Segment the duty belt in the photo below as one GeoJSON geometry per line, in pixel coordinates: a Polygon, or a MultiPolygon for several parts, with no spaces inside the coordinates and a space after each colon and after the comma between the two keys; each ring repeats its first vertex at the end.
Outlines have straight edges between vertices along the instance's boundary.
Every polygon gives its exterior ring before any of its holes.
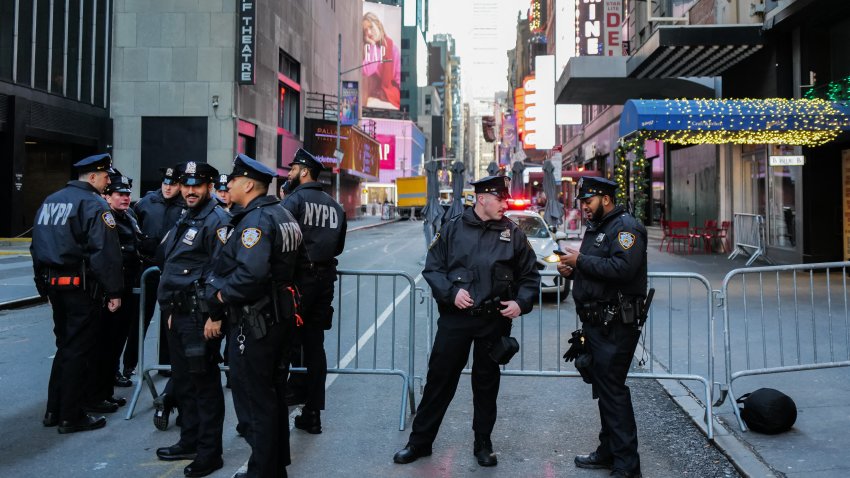
{"type": "Polygon", "coordinates": [[[327,262],[304,262],[299,264],[299,269],[310,270],[323,270],[331,268],[335,266],[334,261],[329,261],[327,262]]]}

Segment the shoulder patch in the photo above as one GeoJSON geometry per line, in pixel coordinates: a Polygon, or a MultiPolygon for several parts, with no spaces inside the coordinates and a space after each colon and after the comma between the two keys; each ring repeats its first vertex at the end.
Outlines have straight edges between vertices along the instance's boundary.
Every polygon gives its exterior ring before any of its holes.
{"type": "Polygon", "coordinates": [[[247,228],[242,232],[241,239],[242,245],[246,248],[251,248],[258,243],[260,239],[262,234],[260,230],[256,228],[247,228]]]}
{"type": "Polygon", "coordinates": [[[216,230],[216,235],[218,239],[222,244],[226,243],[230,235],[230,232],[228,227],[222,227],[216,230]]]}
{"type": "Polygon", "coordinates": [[[618,241],[621,246],[624,250],[628,250],[634,245],[635,241],[635,235],[629,232],[620,232],[618,235],[618,241]]]}
{"type": "Polygon", "coordinates": [[[115,228],[116,226],[116,222],[111,212],[108,211],[103,213],[101,217],[102,217],[103,222],[110,228],[115,228]]]}

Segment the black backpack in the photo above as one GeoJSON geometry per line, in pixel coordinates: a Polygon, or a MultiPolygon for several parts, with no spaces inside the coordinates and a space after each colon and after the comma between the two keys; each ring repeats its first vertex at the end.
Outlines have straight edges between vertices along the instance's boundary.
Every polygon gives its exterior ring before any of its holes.
{"type": "Polygon", "coordinates": [[[797,415],[797,409],[794,401],[788,396],[778,390],[767,388],[762,388],[750,393],[742,395],[737,401],[743,405],[741,409],[741,417],[750,429],[757,432],[767,434],[777,434],[788,430],[794,425],[797,415]]]}

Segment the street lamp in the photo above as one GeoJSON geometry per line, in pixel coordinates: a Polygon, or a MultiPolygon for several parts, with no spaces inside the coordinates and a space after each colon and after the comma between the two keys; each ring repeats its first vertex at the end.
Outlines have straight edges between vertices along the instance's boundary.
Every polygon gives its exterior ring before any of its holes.
{"type": "Polygon", "coordinates": [[[334,156],[337,160],[336,187],[336,201],[341,205],[340,193],[341,164],[344,154],[340,149],[340,130],[341,126],[340,122],[341,110],[341,78],[343,74],[358,70],[370,64],[391,62],[391,59],[385,59],[378,61],[368,62],[344,71],[341,70],[341,32],[338,36],[338,68],[337,83],[338,89],[336,115],[336,144],[334,156]]]}

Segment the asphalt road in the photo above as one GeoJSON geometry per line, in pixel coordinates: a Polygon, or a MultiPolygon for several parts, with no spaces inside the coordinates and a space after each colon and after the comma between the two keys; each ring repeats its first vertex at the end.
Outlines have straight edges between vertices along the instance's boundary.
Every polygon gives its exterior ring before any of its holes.
{"type": "MultiPolygon", "coordinates": [[[[397,430],[403,383],[397,375],[329,375],[327,409],[322,415],[324,434],[313,436],[295,429],[292,434],[293,465],[289,468],[290,476],[588,476],[606,476],[605,472],[575,469],[572,456],[594,449],[599,426],[597,410],[588,386],[574,378],[503,377],[499,406],[499,419],[492,438],[501,463],[494,469],[479,468],[472,455],[471,396],[468,377],[464,377],[434,445],[434,455],[405,466],[392,464],[392,454],[405,444],[409,430],[397,430]]],[[[123,410],[111,416],[105,429],[65,436],[41,425],[45,392],[54,347],[49,306],[0,312],[0,446],[0,476],[137,477],[180,477],[186,462],[167,463],[156,460],[154,449],[176,443],[179,431],[173,426],[164,433],[153,429],[151,397],[144,391],[133,420],[123,420],[123,410]]],[[[426,301],[420,304],[421,292],[407,290],[407,277],[417,280],[426,246],[421,223],[407,221],[351,232],[339,268],[350,270],[398,270],[407,275],[383,278],[345,277],[338,294],[336,328],[326,338],[330,364],[380,370],[406,368],[409,356],[410,299],[415,302],[413,355],[417,377],[425,374],[428,328],[426,301]]],[[[737,476],[734,469],[654,380],[630,381],[635,404],[644,475],[653,477],[704,476],[737,476]]],[[[235,434],[235,417],[228,392],[224,441],[226,466],[213,477],[229,477],[244,464],[249,454],[248,445],[235,434]]],[[[544,314],[549,322],[556,308],[551,297],[544,302],[544,314]]],[[[415,381],[415,400],[421,396],[421,381],[415,381]]],[[[538,316],[534,313],[525,318],[532,328],[538,316]]],[[[147,349],[153,352],[155,336],[148,337],[147,349]]],[[[129,389],[116,389],[117,395],[129,395],[129,389]]],[[[571,299],[564,302],[565,310],[571,307],[571,299]]],[[[414,286],[426,287],[420,278],[414,286]]]]}

